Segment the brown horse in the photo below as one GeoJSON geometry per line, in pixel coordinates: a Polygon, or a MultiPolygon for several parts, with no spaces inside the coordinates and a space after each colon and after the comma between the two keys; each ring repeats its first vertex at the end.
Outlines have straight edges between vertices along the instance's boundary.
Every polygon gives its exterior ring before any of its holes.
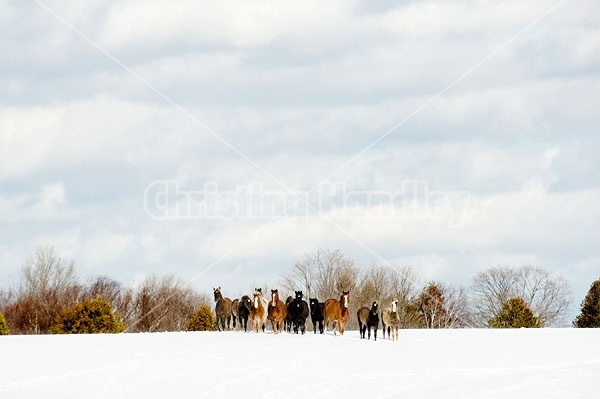
{"type": "Polygon", "coordinates": [[[398,311],[398,302],[397,298],[392,298],[391,305],[389,308],[385,308],[382,312],[382,320],[383,338],[385,338],[386,327],[387,327],[388,339],[392,338],[392,341],[398,341],[398,331],[400,324],[400,319],[398,311]]]}
{"type": "Polygon", "coordinates": [[[253,300],[252,305],[250,311],[250,318],[252,322],[252,329],[258,332],[261,325],[263,333],[265,329],[265,322],[267,315],[267,307],[264,299],[262,296],[262,290],[256,289],[253,296],[253,300]]]}
{"type": "Polygon", "coordinates": [[[230,329],[230,323],[232,315],[232,301],[228,298],[224,298],[221,292],[221,287],[213,288],[214,294],[214,299],[216,303],[215,310],[219,331],[225,330],[225,328],[230,329]]]}
{"type": "Polygon", "coordinates": [[[336,334],[335,332],[336,324],[341,336],[344,332],[344,327],[348,320],[349,314],[349,291],[343,291],[339,301],[334,299],[329,299],[325,302],[323,311],[325,330],[328,328],[329,320],[332,320],[334,335],[336,334]]]}
{"type": "Polygon", "coordinates": [[[268,306],[268,319],[271,321],[274,334],[281,332],[283,326],[283,322],[287,315],[287,308],[285,304],[279,298],[279,294],[277,289],[271,291],[271,300],[268,306]]]}

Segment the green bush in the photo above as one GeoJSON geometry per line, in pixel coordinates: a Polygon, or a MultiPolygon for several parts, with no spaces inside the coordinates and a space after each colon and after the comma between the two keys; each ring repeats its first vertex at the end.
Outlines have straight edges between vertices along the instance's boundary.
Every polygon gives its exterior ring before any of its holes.
{"type": "Polygon", "coordinates": [[[0,335],[7,335],[9,334],[9,330],[8,325],[4,316],[1,312],[0,314],[0,335]]]}
{"type": "Polygon", "coordinates": [[[208,305],[203,304],[198,311],[193,314],[188,320],[187,325],[187,331],[212,331],[216,330],[216,318],[208,305]]]}
{"type": "Polygon", "coordinates": [[[103,333],[120,333],[125,331],[125,327],[119,315],[114,312],[110,303],[102,299],[86,299],[69,308],[63,309],[56,318],[56,322],[51,331],[57,334],[80,334],[103,333]]]}
{"type": "Polygon", "coordinates": [[[581,313],[578,315],[573,323],[574,326],[580,328],[600,328],[600,279],[593,282],[584,300],[581,305],[581,313]]]}
{"type": "Polygon", "coordinates": [[[495,318],[489,320],[489,326],[495,328],[519,328],[523,327],[528,328],[537,328],[541,327],[541,322],[534,314],[525,301],[521,297],[516,297],[510,299],[504,303],[500,312],[495,318]]]}

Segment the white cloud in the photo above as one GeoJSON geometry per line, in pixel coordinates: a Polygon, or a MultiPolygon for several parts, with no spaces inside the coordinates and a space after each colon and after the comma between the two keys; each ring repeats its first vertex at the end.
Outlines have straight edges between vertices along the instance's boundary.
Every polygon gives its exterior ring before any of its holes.
{"type": "Polygon", "coordinates": [[[322,28],[335,21],[337,14],[344,11],[340,2],[296,2],[292,3],[254,2],[206,2],[200,3],[185,0],[171,2],[167,8],[160,4],[138,1],[121,2],[113,7],[108,14],[101,41],[112,49],[130,48],[135,46],[159,47],[181,41],[193,43],[241,46],[253,46],[266,44],[278,36],[286,32],[307,28],[322,28]]]}

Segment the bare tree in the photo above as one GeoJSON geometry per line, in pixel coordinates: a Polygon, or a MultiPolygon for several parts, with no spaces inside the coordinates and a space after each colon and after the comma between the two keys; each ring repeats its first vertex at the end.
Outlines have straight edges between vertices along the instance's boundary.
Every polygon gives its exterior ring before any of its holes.
{"type": "Polygon", "coordinates": [[[360,306],[370,306],[373,300],[377,300],[382,303],[387,302],[394,294],[396,290],[394,283],[393,277],[397,275],[397,271],[389,266],[385,265],[373,265],[365,271],[362,275],[354,296],[356,303],[360,306]]]}
{"type": "Polygon", "coordinates": [[[440,283],[438,284],[444,297],[446,315],[444,320],[443,327],[446,328],[461,328],[473,326],[468,290],[463,287],[456,287],[448,284],[440,283]]]}
{"type": "Polygon", "coordinates": [[[358,269],[353,260],[344,256],[340,250],[327,250],[319,249],[314,253],[305,255],[302,259],[294,264],[291,269],[283,274],[281,282],[282,286],[291,292],[298,290],[303,290],[307,297],[317,297],[322,300],[334,297],[338,297],[343,289],[348,289],[352,290],[357,284],[358,269]]]}
{"type": "Polygon", "coordinates": [[[478,326],[488,326],[488,322],[499,315],[505,302],[514,297],[521,297],[533,311],[535,316],[539,318],[543,326],[565,326],[566,312],[570,302],[570,290],[565,279],[554,275],[543,269],[537,267],[527,266],[516,268],[506,267],[495,267],[479,273],[474,277],[471,292],[473,297],[474,321],[478,326]]]}
{"type": "Polygon", "coordinates": [[[10,300],[3,310],[14,334],[42,334],[49,333],[57,315],[63,308],[71,305],[77,301],[82,289],[78,281],[73,262],[61,259],[52,246],[39,246],[34,256],[27,259],[21,271],[17,286],[13,288],[8,296],[10,300]]]}
{"type": "Polygon", "coordinates": [[[286,272],[282,275],[281,282],[282,287],[287,290],[287,292],[291,293],[297,290],[302,290],[306,293],[306,297],[310,297],[314,289],[314,273],[315,271],[314,264],[310,262],[309,257],[304,257],[302,260],[298,261],[292,266],[290,270],[286,272]]]}
{"type": "Polygon", "coordinates": [[[135,320],[133,324],[127,326],[129,331],[149,332],[168,331],[180,331],[185,330],[187,320],[202,303],[206,299],[199,295],[185,284],[171,275],[160,277],[152,275],[145,279],[139,286],[135,292],[134,300],[135,314],[135,320]]]}

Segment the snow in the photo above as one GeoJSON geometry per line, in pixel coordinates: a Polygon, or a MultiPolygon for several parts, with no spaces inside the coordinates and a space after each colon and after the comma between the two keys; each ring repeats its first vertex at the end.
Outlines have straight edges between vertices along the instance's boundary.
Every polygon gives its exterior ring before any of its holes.
{"type": "Polygon", "coordinates": [[[0,398],[167,398],[176,397],[337,398],[367,396],[374,398],[597,398],[597,380],[600,374],[600,329],[536,329],[490,330],[462,329],[458,330],[401,330],[399,342],[359,340],[358,331],[346,331],[345,336],[313,335],[312,331],[306,335],[261,333],[219,332],[92,335],[0,336],[0,398]]]}

